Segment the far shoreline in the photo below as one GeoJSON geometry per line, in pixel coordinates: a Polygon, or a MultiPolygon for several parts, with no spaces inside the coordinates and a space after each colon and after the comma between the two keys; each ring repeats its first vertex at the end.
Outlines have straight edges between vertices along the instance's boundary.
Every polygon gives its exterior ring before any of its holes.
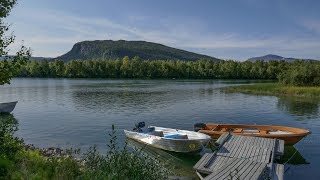
{"type": "Polygon", "coordinates": [[[320,87],[318,86],[286,86],[282,85],[279,83],[256,83],[252,84],[240,85],[234,86],[230,86],[221,88],[224,92],[231,93],[240,93],[256,95],[261,95],[280,96],[289,96],[293,97],[310,98],[320,98],[320,87]]]}

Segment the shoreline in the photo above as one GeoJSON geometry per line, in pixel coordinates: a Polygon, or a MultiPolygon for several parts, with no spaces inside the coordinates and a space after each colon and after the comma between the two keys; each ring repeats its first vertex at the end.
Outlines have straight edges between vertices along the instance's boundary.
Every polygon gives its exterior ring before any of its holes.
{"type": "Polygon", "coordinates": [[[224,92],[231,93],[240,93],[256,95],[281,96],[297,97],[314,98],[320,98],[320,87],[318,86],[310,87],[312,86],[285,86],[278,83],[256,83],[254,84],[240,85],[234,86],[230,86],[221,88],[224,92]]]}

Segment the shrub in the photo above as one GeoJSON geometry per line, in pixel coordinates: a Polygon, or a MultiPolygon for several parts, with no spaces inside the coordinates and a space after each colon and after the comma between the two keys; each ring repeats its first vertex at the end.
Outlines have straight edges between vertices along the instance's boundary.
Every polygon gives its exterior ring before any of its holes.
{"type": "Polygon", "coordinates": [[[296,62],[286,70],[279,74],[278,77],[279,82],[284,85],[301,86],[320,86],[320,67],[319,63],[311,62],[296,62]]]}
{"type": "Polygon", "coordinates": [[[116,133],[113,125],[110,135],[109,133],[110,140],[108,144],[108,152],[105,154],[100,154],[97,150],[96,146],[91,147],[83,156],[80,160],[76,160],[74,156],[77,151],[68,151],[70,156],[50,157],[44,157],[40,151],[36,149],[36,150],[25,149],[23,141],[13,136],[14,132],[17,130],[18,124],[17,120],[11,115],[0,115],[0,179],[140,179],[167,179],[168,173],[169,173],[162,163],[158,160],[147,156],[141,153],[141,150],[135,150],[131,151],[127,150],[126,146],[120,150],[117,145],[117,140],[116,133]]]}

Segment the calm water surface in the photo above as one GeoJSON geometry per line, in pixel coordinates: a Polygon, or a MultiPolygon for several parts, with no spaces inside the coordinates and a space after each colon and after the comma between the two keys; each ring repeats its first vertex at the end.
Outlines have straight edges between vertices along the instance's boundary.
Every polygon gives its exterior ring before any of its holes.
{"type": "MultiPolygon", "coordinates": [[[[136,121],[144,121],[148,124],[166,127],[193,130],[193,124],[199,122],[259,124],[293,126],[311,130],[312,134],[295,146],[300,153],[310,164],[294,165],[289,165],[285,174],[286,179],[320,179],[320,116],[319,100],[283,97],[246,95],[238,93],[224,93],[218,88],[247,82],[243,81],[191,80],[113,80],[27,79],[14,79],[11,85],[0,86],[0,102],[18,100],[19,102],[12,115],[19,121],[19,130],[16,135],[24,138],[25,142],[41,147],[56,146],[65,148],[72,147],[80,147],[86,149],[93,145],[98,145],[101,151],[105,151],[107,140],[106,134],[110,129],[112,124],[115,124],[120,145],[124,144],[125,138],[122,129],[131,129],[136,121]]],[[[182,175],[193,175],[192,167],[200,156],[183,156],[149,148],[145,151],[150,154],[173,159],[182,175]]],[[[129,146],[139,147],[139,143],[129,142],[129,146]]]]}

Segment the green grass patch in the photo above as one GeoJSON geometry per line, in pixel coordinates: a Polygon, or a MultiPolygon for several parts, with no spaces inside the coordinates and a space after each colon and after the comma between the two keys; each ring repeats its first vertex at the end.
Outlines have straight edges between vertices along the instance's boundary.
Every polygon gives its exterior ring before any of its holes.
{"type": "Polygon", "coordinates": [[[75,154],[79,151],[71,151],[67,155],[49,156],[44,156],[41,150],[37,149],[32,150],[27,148],[22,139],[19,139],[13,136],[18,126],[18,122],[12,114],[4,115],[0,115],[0,179],[54,179],[81,179],[85,180],[94,179],[107,179],[114,180],[122,179],[145,180],[143,179],[157,180],[168,179],[169,172],[167,169],[165,164],[154,158],[144,155],[141,150],[134,150],[130,151],[125,147],[120,149],[117,144],[118,140],[113,125],[111,131],[108,135],[110,140],[108,144],[108,151],[105,155],[98,152],[95,146],[91,147],[85,154],[75,154]],[[81,156],[77,159],[73,157],[77,155],[81,156]]]}
{"type": "Polygon", "coordinates": [[[284,96],[307,97],[313,97],[320,98],[320,87],[316,87],[312,86],[308,87],[292,86],[285,86],[278,83],[259,83],[255,84],[225,87],[222,89],[226,92],[236,93],[234,92],[251,94],[260,95],[265,95],[284,96]]]}

